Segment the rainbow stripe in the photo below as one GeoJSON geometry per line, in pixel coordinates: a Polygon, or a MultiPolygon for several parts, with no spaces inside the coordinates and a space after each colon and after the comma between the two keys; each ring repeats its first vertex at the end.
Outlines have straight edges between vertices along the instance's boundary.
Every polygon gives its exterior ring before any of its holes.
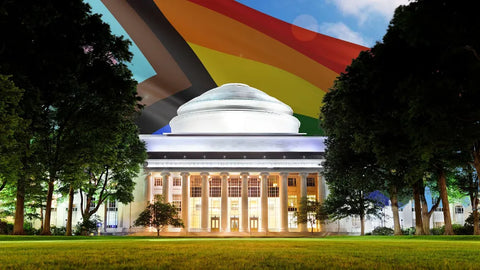
{"type": "Polygon", "coordinates": [[[225,83],[236,82],[244,83],[259,89],[291,106],[301,123],[301,131],[311,135],[322,134],[317,122],[323,96],[332,85],[334,80],[359,53],[367,48],[313,32],[287,23],[231,0],[101,0],[131,37],[157,74],[139,83],[138,89],[147,106],[142,117],[138,121],[142,134],[168,130],[167,123],[176,113],[178,106],[212,88],[225,83]]]}

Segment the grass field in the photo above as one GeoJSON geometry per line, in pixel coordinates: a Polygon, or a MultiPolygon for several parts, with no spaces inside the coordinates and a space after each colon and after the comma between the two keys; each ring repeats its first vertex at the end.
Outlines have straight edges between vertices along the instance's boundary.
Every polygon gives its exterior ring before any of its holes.
{"type": "Polygon", "coordinates": [[[367,269],[480,269],[480,238],[472,236],[456,236],[450,237],[440,236],[418,237],[337,237],[315,238],[163,238],[129,237],[56,237],[0,236],[0,269],[171,269],[262,269],[269,268],[292,269],[333,269],[344,268],[367,269]]]}

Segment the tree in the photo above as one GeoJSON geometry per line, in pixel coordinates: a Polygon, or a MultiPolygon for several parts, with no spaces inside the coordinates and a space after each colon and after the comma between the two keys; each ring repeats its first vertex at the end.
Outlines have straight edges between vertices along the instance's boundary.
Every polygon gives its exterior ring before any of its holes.
{"type": "Polygon", "coordinates": [[[294,212],[297,218],[297,223],[301,224],[305,224],[309,223],[311,227],[311,233],[313,234],[315,226],[317,223],[323,223],[328,217],[324,210],[321,203],[318,201],[314,201],[310,200],[306,197],[302,197],[300,200],[299,207],[298,211],[294,212]]]}
{"type": "MultiPolygon", "coordinates": [[[[146,152],[144,143],[139,139],[137,126],[132,122],[127,122],[107,134],[114,134],[113,137],[107,137],[108,143],[103,141],[104,137],[99,137],[102,148],[91,147],[96,152],[91,154],[91,162],[84,168],[89,177],[88,182],[82,183],[79,190],[80,194],[83,220],[88,221],[92,215],[96,213],[101,205],[108,200],[114,200],[126,204],[133,201],[134,179],[138,174],[146,158],[146,152]]],[[[96,143],[92,141],[93,147],[96,143]]],[[[96,131],[104,131],[100,129],[96,131]]],[[[102,134],[97,135],[102,136],[102,134]]]]}
{"type": "Polygon", "coordinates": [[[18,105],[23,94],[24,91],[15,86],[8,76],[0,75],[0,96],[2,97],[0,100],[0,192],[6,187],[7,183],[11,183],[17,179],[21,164],[18,148],[18,143],[16,138],[22,130],[23,122],[19,114],[20,114],[18,105]]]}
{"type": "Polygon", "coordinates": [[[169,203],[165,203],[160,199],[156,199],[153,204],[149,204],[144,211],[141,212],[139,216],[134,222],[134,226],[142,226],[146,227],[148,226],[155,227],[157,231],[157,236],[159,236],[160,232],[165,226],[172,225],[177,227],[179,226],[184,227],[183,221],[179,218],[175,206],[169,203]]]}
{"type": "Polygon", "coordinates": [[[124,62],[131,60],[131,54],[128,50],[129,42],[120,37],[112,35],[108,25],[101,20],[100,15],[90,13],[90,7],[81,0],[69,1],[48,0],[39,2],[30,0],[20,3],[11,0],[3,3],[0,12],[2,13],[1,28],[11,30],[11,38],[1,40],[0,73],[12,74],[12,81],[26,91],[21,102],[22,113],[21,117],[28,122],[27,135],[21,140],[23,170],[17,182],[17,203],[15,225],[17,233],[21,233],[20,226],[23,226],[23,198],[24,188],[31,179],[30,166],[38,164],[48,177],[46,180],[48,188],[44,221],[43,234],[50,234],[50,216],[52,199],[56,183],[61,182],[66,171],[74,171],[70,166],[77,166],[76,170],[83,170],[78,161],[87,158],[88,140],[78,138],[91,137],[92,131],[103,126],[111,127],[110,132],[115,132],[113,125],[121,125],[124,121],[132,122],[132,116],[139,108],[135,82],[124,62]]]}

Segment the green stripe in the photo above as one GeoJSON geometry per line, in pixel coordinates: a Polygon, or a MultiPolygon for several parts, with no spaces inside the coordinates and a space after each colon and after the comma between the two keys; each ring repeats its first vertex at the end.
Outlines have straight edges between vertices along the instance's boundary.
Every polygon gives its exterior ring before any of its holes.
{"type": "Polygon", "coordinates": [[[299,131],[301,133],[305,133],[309,136],[325,136],[324,132],[320,127],[319,123],[319,119],[314,118],[299,114],[294,114],[294,115],[301,123],[299,131]]]}

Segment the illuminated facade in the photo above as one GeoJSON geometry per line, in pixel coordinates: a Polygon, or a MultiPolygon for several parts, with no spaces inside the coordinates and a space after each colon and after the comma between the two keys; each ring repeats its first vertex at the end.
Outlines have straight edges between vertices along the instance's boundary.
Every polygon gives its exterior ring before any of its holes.
{"type": "MultiPolygon", "coordinates": [[[[305,196],[312,200],[323,200],[325,191],[320,172],[324,149],[324,137],[307,137],[298,133],[299,121],[294,117],[290,107],[258,90],[243,84],[228,84],[211,90],[181,106],[178,110],[178,114],[170,123],[173,133],[165,135],[142,135],[141,138],[146,142],[149,156],[145,169],[147,174],[145,187],[148,201],[152,201],[157,194],[176,205],[186,226],[182,231],[191,232],[307,232],[307,225],[298,225],[294,214],[297,209],[300,198],[305,196]]],[[[169,228],[170,231],[180,231],[176,228],[169,228]]]]}

